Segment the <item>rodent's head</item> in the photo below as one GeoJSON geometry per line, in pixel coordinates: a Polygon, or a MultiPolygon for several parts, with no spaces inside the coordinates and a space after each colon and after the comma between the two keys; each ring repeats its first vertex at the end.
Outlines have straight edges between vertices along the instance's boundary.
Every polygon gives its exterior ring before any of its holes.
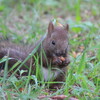
{"type": "MultiPolygon", "coordinates": [[[[44,49],[46,53],[47,57],[51,57],[53,60],[53,64],[58,65],[64,66],[66,64],[62,61],[59,62],[58,60],[62,60],[58,58],[61,57],[67,58],[68,54],[68,30],[69,28],[68,23],[65,27],[59,26],[54,26],[52,22],[50,22],[48,28],[48,33],[43,43],[44,49]],[[54,60],[55,59],[57,60],[54,60]]],[[[67,60],[67,65],[69,63],[67,60]]]]}

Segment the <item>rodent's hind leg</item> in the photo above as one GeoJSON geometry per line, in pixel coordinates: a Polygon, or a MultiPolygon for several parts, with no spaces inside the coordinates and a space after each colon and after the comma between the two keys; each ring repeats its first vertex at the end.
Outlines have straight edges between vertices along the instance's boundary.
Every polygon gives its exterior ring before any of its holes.
{"type": "Polygon", "coordinates": [[[50,84],[49,90],[50,89],[55,89],[55,90],[59,89],[63,87],[63,82],[65,81],[65,77],[64,74],[60,74],[54,81],[55,82],[59,82],[57,83],[50,84]]]}

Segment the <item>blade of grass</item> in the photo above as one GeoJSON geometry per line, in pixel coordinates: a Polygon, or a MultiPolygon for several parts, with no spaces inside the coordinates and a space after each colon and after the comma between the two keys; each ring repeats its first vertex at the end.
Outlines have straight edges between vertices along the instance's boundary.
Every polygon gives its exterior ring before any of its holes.
{"type": "MultiPolygon", "coordinates": [[[[7,79],[8,69],[8,56],[7,56],[5,65],[3,78],[3,86],[4,88],[6,84],[5,83],[7,79]]],[[[9,56],[9,53],[8,54],[9,56]]]]}

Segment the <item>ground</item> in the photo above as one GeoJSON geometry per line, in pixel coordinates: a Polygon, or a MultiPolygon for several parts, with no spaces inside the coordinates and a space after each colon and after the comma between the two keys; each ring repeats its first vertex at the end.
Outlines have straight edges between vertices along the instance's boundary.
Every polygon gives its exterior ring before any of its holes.
{"type": "MultiPolygon", "coordinates": [[[[68,65],[68,69],[66,77],[66,81],[64,87],[55,91],[51,91],[46,88],[45,83],[46,82],[42,82],[42,86],[39,85],[41,82],[37,80],[37,76],[32,76],[35,81],[35,84],[29,84],[30,76],[26,77],[22,77],[18,80],[15,76],[7,78],[6,79],[6,75],[4,72],[4,77],[0,77],[0,99],[5,100],[38,100],[41,95],[44,96],[48,95],[51,97],[55,95],[59,97],[59,95],[62,95],[67,96],[65,100],[69,98],[77,99],[82,100],[100,100],[100,27],[100,1],[98,0],[8,0],[10,1],[4,0],[0,0],[0,37],[3,37],[4,39],[8,38],[8,40],[18,44],[18,43],[31,44],[33,43],[45,34],[48,24],[50,20],[54,21],[58,20],[57,21],[62,24],[65,25],[66,23],[69,24],[69,43],[70,47],[69,51],[71,62],[69,66],[68,65]]],[[[45,98],[45,100],[49,100],[51,98],[45,98]]],[[[0,60],[1,63],[3,61],[1,60],[0,60]]]]}

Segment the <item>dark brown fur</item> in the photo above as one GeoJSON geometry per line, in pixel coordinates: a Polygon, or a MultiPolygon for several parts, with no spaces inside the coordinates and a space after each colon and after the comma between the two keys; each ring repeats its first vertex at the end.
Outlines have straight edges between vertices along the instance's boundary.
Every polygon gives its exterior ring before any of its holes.
{"type": "MultiPolygon", "coordinates": [[[[40,45],[37,52],[33,55],[39,55],[40,58],[39,59],[40,61],[41,55],[42,53],[42,60],[44,69],[45,67],[47,70],[50,64],[51,66],[52,71],[53,69],[52,68],[57,68],[61,69],[65,74],[66,70],[65,70],[67,65],[68,65],[70,61],[69,62],[68,51],[68,25],[67,25],[64,27],[59,26],[55,27],[54,26],[52,23],[53,22],[50,22],[48,28],[48,33],[45,38],[40,39],[40,41],[34,46],[23,46],[12,44],[14,43],[2,42],[0,44],[0,58],[3,58],[5,56],[9,56],[11,58],[15,58],[9,61],[9,67],[13,66],[18,60],[22,61],[26,60],[25,59],[32,51],[36,46],[37,45],[40,43],[40,45]],[[62,61],[58,58],[61,56],[63,56],[65,59],[65,61],[62,61]],[[44,53],[42,51],[46,52],[45,53],[45,56],[44,53]]],[[[58,81],[62,81],[64,79],[64,75],[60,73],[59,76],[58,74],[55,80],[58,81]],[[62,79],[59,77],[63,77],[62,79]]],[[[28,66],[30,66],[30,63],[31,59],[29,59],[25,64],[28,66]]],[[[33,61],[32,65],[34,65],[35,60],[33,56],[33,61]]],[[[33,71],[35,68],[35,66],[32,66],[33,71]]],[[[24,65],[22,68],[23,69],[25,69],[24,65]]],[[[3,65],[1,64],[0,64],[1,67],[3,65]]]]}

